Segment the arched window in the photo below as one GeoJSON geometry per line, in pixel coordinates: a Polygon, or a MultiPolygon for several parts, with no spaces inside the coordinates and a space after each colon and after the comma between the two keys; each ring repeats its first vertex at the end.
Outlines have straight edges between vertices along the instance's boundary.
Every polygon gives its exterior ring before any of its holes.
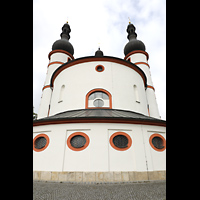
{"type": "Polygon", "coordinates": [[[65,84],[64,86],[63,84],[60,90],[59,100],[58,103],[62,102],[63,100],[63,96],[65,88],[65,84]]]}
{"type": "Polygon", "coordinates": [[[86,96],[86,108],[110,108],[111,110],[112,106],[112,98],[111,94],[107,91],[103,89],[95,89],[88,92],[88,94],[86,96]]]}
{"type": "Polygon", "coordinates": [[[134,87],[135,100],[137,103],[140,103],[138,91],[136,84],[135,86],[134,84],[133,89],[134,87]]]}

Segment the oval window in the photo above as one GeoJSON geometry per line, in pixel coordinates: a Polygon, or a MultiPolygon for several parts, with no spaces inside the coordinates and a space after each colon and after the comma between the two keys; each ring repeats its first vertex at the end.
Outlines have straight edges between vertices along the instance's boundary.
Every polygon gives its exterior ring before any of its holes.
{"type": "Polygon", "coordinates": [[[76,132],[72,134],[68,137],[67,142],[67,144],[70,149],[74,151],[79,151],[84,150],[88,146],[90,141],[88,136],[85,133],[81,132],[76,132]]]}
{"type": "Polygon", "coordinates": [[[113,148],[117,150],[122,151],[126,150],[130,148],[132,144],[132,140],[130,136],[126,133],[122,132],[117,132],[113,134],[112,134],[110,138],[110,143],[113,148]]]}
{"type": "Polygon", "coordinates": [[[84,136],[80,135],[75,135],[75,136],[71,138],[70,143],[72,147],[76,148],[80,148],[84,147],[84,146],[86,143],[86,138],[84,136]]]}
{"type": "Polygon", "coordinates": [[[103,68],[105,67],[101,65],[97,65],[95,68],[96,71],[99,72],[103,72],[105,68],[103,68]]]}
{"type": "Polygon", "coordinates": [[[157,151],[164,151],[166,148],[166,141],[164,137],[162,135],[158,134],[154,134],[150,136],[149,141],[150,144],[153,149],[157,151]]]}
{"type": "Polygon", "coordinates": [[[48,147],[49,143],[49,137],[45,134],[40,134],[36,136],[33,140],[33,150],[37,152],[43,151],[44,150],[48,147]]]}

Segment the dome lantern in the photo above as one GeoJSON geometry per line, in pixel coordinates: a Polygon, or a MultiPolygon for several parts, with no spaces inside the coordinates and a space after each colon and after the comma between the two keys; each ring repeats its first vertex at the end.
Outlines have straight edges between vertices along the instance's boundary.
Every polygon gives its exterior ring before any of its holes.
{"type": "Polygon", "coordinates": [[[144,51],[146,50],[145,46],[143,42],[139,40],[137,40],[137,33],[134,31],[136,30],[135,26],[131,23],[129,21],[129,25],[127,27],[128,36],[126,37],[130,40],[129,41],[126,45],[125,44],[124,51],[125,56],[129,53],[136,50],[140,50],[144,51]]]}
{"type": "Polygon", "coordinates": [[[61,37],[62,38],[54,42],[52,46],[52,50],[62,50],[66,51],[72,55],[74,54],[74,49],[72,45],[69,41],[70,37],[69,33],[71,32],[70,26],[69,25],[67,21],[63,26],[62,29],[62,33],[60,35],[61,37]]]}

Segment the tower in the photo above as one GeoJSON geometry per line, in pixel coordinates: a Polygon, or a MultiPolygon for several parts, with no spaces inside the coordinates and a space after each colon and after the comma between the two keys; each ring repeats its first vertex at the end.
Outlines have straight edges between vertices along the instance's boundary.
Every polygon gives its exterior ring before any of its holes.
{"type": "Polygon", "coordinates": [[[143,42],[139,40],[137,40],[137,35],[135,31],[136,29],[134,25],[129,22],[129,24],[127,28],[128,35],[127,37],[129,40],[129,42],[125,45],[124,49],[125,59],[133,63],[139,67],[145,74],[147,78],[147,84],[146,93],[148,112],[149,116],[154,117],[160,119],[159,110],[158,112],[158,107],[155,95],[155,88],[154,88],[150,72],[150,67],[148,63],[149,56],[147,52],[146,51],[145,52],[146,48],[143,42]]]}
{"type": "Polygon", "coordinates": [[[48,56],[49,60],[49,65],[48,63],[47,70],[46,79],[44,85],[44,87],[42,89],[42,94],[41,101],[38,113],[38,119],[40,118],[47,117],[49,114],[51,97],[52,93],[52,90],[50,86],[50,80],[52,75],[57,68],[61,65],[75,58],[73,57],[74,51],[73,45],[69,42],[70,36],[69,34],[71,31],[70,27],[67,21],[63,26],[62,29],[62,33],[60,34],[61,38],[53,43],[52,47],[52,51],[50,52],[48,56]]]}
{"type": "Polygon", "coordinates": [[[136,39],[137,35],[133,24],[129,23],[127,29],[129,42],[125,46],[124,51],[125,55],[124,59],[110,56],[106,56],[100,48],[95,52],[94,56],[88,56],[74,59],[73,55],[74,51],[73,47],[69,42],[70,25],[67,23],[62,27],[61,39],[56,41],[52,46],[52,50],[49,54],[50,61],[48,67],[46,79],[37,120],[33,121],[33,159],[34,179],[39,180],[70,181],[79,181],[83,182],[94,181],[118,181],[153,180],[165,179],[166,122],[160,119],[149,69],[149,66],[147,62],[149,57],[143,42],[136,39]]]}

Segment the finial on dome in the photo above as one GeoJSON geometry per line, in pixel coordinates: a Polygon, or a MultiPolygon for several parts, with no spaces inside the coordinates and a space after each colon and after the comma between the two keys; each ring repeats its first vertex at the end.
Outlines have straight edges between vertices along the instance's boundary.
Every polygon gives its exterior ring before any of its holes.
{"type": "Polygon", "coordinates": [[[128,16],[129,22],[130,25],[131,23],[130,16],[129,18],[128,16]]]}
{"type": "Polygon", "coordinates": [[[99,46],[97,51],[95,53],[95,57],[100,57],[104,56],[102,51],[100,50],[100,46],[99,46]]]}

